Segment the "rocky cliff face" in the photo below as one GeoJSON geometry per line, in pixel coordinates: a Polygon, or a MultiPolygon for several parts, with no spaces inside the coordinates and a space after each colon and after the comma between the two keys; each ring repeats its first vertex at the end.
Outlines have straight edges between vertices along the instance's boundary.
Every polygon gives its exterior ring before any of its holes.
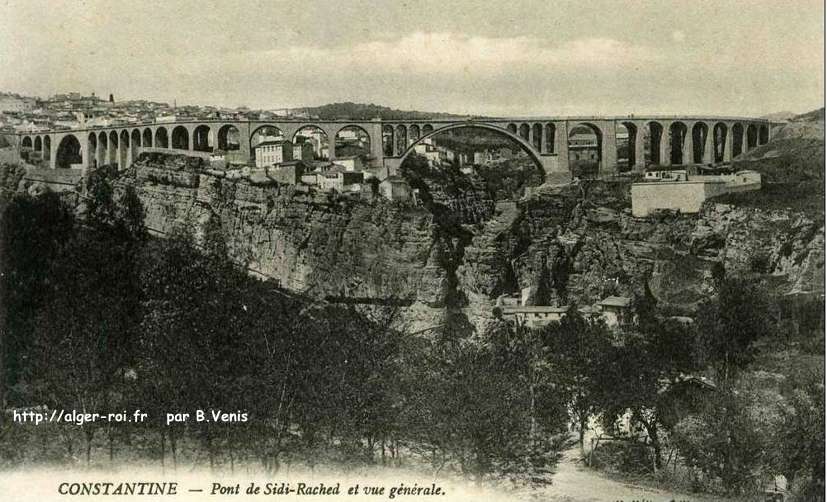
{"type": "Polygon", "coordinates": [[[783,292],[823,290],[823,226],[800,215],[709,204],[701,215],[666,215],[640,220],[629,215],[628,186],[607,184],[573,185],[541,189],[519,202],[500,202],[487,220],[462,226],[458,231],[442,227],[428,211],[382,201],[334,202],[276,186],[256,186],[244,181],[232,181],[201,174],[196,187],[172,186],[156,174],[153,181],[137,176],[137,185],[147,212],[147,225],[168,233],[176,222],[202,227],[212,216],[217,218],[234,255],[254,270],[277,279],[286,287],[319,297],[394,298],[409,300],[407,312],[419,329],[439,323],[447,309],[466,315],[473,325],[481,329],[490,318],[495,297],[533,286],[536,303],[590,303],[612,294],[632,296],[643,292],[646,285],[659,301],[687,309],[710,293],[712,264],[720,261],[731,273],[754,272],[764,273],[783,292]]]}
{"type": "Polygon", "coordinates": [[[627,185],[595,182],[591,184],[542,187],[518,202],[499,202],[486,220],[447,227],[426,209],[390,203],[382,199],[334,201],[324,195],[303,193],[290,187],[228,179],[167,159],[141,160],[119,181],[134,185],[145,207],[147,227],[161,234],[170,234],[177,225],[185,225],[200,234],[208,222],[218,223],[234,257],[254,272],[278,280],[282,286],[319,298],[395,299],[401,301],[412,329],[421,329],[440,324],[448,313],[463,315],[479,329],[491,318],[495,297],[531,287],[537,304],[591,303],[611,294],[633,296],[648,288],[659,301],[688,311],[709,293],[712,266],[718,261],[731,273],[752,272],[762,274],[780,293],[823,291],[824,221],[813,221],[802,215],[784,211],[771,212],[709,203],[700,215],[662,215],[644,220],[630,216],[627,185]]]}

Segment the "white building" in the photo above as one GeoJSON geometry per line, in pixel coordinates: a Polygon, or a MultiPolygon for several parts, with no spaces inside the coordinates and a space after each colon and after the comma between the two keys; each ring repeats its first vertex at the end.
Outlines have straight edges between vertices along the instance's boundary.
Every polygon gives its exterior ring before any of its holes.
{"type": "Polygon", "coordinates": [[[255,162],[256,167],[265,167],[287,161],[292,160],[293,146],[289,141],[266,141],[255,146],[255,162]]]}

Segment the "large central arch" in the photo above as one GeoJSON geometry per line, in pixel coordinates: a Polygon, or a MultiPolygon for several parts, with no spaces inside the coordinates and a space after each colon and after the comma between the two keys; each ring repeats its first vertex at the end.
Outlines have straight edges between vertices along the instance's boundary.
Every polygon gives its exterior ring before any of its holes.
{"type": "Polygon", "coordinates": [[[423,133],[416,141],[412,141],[399,158],[399,164],[401,165],[410,153],[413,152],[416,146],[425,140],[441,133],[463,128],[476,128],[489,130],[500,134],[512,140],[520,146],[532,159],[540,172],[544,182],[547,176],[543,163],[538,154],[532,147],[532,145],[526,140],[504,128],[484,123],[468,122],[458,123],[450,124],[440,128],[430,130],[426,133],[423,127],[423,133]]]}
{"type": "Polygon", "coordinates": [[[57,148],[55,166],[56,168],[63,169],[77,167],[82,163],[82,147],[77,137],[72,134],[68,134],[62,138],[57,148]]]}

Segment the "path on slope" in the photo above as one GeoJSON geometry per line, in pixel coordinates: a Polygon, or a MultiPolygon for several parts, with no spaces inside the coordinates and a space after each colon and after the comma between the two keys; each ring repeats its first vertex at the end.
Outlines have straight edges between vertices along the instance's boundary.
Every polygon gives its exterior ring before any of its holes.
{"type": "Polygon", "coordinates": [[[687,501],[696,502],[706,502],[719,499],[647,487],[630,482],[619,481],[611,479],[600,473],[583,465],[580,459],[579,446],[565,451],[559,464],[551,486],[540,491],[537,499],[573,502],[591,502],[595,501],[604,502],[642,500],[649,502],[687,501]]]}

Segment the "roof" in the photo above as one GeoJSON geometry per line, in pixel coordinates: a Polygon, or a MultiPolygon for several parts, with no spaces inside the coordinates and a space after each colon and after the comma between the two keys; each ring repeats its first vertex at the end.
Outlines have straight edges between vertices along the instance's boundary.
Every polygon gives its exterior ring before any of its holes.
{"type": "Polygon", "coordinates": [[[270,141],[265,141],[257,144],[254,148],[258,148],[264,146],[286,144],[290,145],[290,142],[285,140],[268,140],[270,141]]]}
{"type": "Polygon", "coordinates": [[[519,313],[523,312],[528,313],[559,313],[563,314],[568,312],[569,307],[565,306],[561,307],[557,306],[502,306],[503,313],[519,313]]]}
{"type": "Polygon", "coordinates": [[[279,167],[284,166],[290,166],[304,164],[303,160],[297,159],[296,160],[292,160],[284,161],[278,163],[275,165],[279,167]]]}
{"type": "Polygon", "coordinates": [[[404,177],[397,175],[393,175],[384,179],[382,182],[395,183],[408,183],[406,179],[404,177]]]}
{"type": "Polygon", "coordinates": [[[609,296],[601,301],[598,305],[604,306],[625,307],[629,307],[631,303],[631,299],[627,297],[609,296]]]}

